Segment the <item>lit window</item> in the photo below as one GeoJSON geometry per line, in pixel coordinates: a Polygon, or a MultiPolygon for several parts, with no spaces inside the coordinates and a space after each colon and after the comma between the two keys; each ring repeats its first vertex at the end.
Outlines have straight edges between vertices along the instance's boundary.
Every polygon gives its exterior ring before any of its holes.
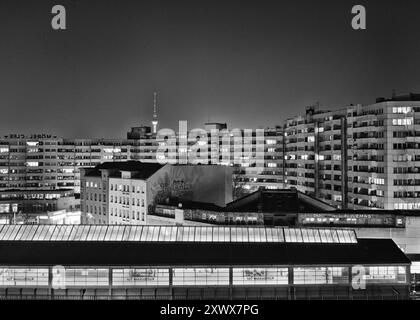
{"type": "Polygon", "coordinates": [[[229,268],[173,268],[173,286],[181,285],[182,286],[189,285],[193,286],[198,285],[229,285],[229,268]]]}
{"type": "Polygon", "coordinates": [[[294,268],[294,284],[345,284],[349,282],[349,277],[348,268],[344,267],[309,267],[305,268],[294,268]]]}
{"type": "Polygon", "coordinates": [[[66,269],[65,276],[66,286],[109,286],[109,269],[66,269]]]}
{"type": "Polygon", "coordinates": [[[48,286],[49,273],[48,268],[41,268],[37,269],[27,268],[0,268],[0,274],[2,275],[0,278],[0,286],[3,287],[28,286],[34,287],[39,286],[48,286]]]}
{"type": "Polygon", "coordinates": [[[112,269],[112,276],[113,286],[169,286],[169,269],[112,269]]]}
{"type": "Polygon", "coordinates": [[[286,268],[233,268],[233,284],[236,285],[288,285],[288,269],[286,268]]]}

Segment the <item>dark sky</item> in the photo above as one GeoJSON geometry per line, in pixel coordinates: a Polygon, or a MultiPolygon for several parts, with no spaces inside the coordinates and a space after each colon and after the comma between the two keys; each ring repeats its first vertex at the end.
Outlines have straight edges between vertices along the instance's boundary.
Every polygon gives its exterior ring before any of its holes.
{"type": "Polygon", "coordinates": [[[371,103],[379,96],[390,96],[393,88],[399,92],[420,91],[420,1],[348,0],[295,0],[291,1],[199,0],[142,1],[114,0],[66,0],[44,1],[0,0],[0,81],[1,135],[12,133],[51,133],[67,137],[123,137],[130,126],[151,123],[153,90],[158,91],[160,125],[164,127],[177,128],[178,120],[189,120],[189,128],[202,127],[207,120],[228,122],[229,127],[253,128],[278,124],[285,118],[302,113],[305,107],[318,101],[332,110],[351,103],[371,103]],[[51,27],[51,9],[56,3],[66,6],[68,30],[55,32],[51,27]],[[351,27],[351,7],[356,4],[364,4],[367,10],[367,31],[354,31],[351,27]]]}

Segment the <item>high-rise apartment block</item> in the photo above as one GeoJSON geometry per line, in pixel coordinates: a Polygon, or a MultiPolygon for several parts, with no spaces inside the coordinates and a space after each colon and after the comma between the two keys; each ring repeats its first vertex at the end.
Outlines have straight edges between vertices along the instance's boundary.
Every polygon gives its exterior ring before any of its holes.
{"type": "Polygon", "coordinates": [[[352,106],[332,112],[321,111],[314,108],[308,108],[305,116],[288,119],[285,125],[285,186],[296,188],[341,208],[358,209],[373,208],[371,209],[406,210],[420,209],[420,203],[417,199],[420,195],[420,96],[411,94],[390,99],[377,99],[377,103],[366,106],[352,106]]]}

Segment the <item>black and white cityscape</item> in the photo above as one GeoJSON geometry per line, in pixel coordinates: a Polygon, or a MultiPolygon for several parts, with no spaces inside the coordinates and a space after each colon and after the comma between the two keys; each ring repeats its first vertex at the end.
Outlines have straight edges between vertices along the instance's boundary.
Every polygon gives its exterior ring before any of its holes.
{"type": "MultiPolygon", "coordinates": [[[[216,305],[219,314],[258,314],[257,305],[244,304],[249,300],[417,300],[420,279],[420,83],[419,2],[415,0],[397,1],[301,0],[293,1],[183,0],[125,1],[109,0],[0,0],[0,109],[0,300],[236,300],[234,307],[216,305]]],[[[169,305],[160,314],[190,313],[189,308],[172,310],[169,305]]]]}

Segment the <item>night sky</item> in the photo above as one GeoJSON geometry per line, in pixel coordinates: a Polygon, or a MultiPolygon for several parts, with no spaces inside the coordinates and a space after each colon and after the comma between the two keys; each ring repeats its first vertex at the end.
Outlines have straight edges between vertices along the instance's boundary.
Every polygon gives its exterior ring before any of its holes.
{"type": "Polygon", "coordinates": [[[420,92],[420,1],[298,0],[289,1],[199,0],[190,1],[66,0],[45,1],[0,0],[0,134],[17,133],[50,133],[66,137],[92,137],[123,138],[130,126],[151,123],[154,90],[158,92],[160,127],[177,128],[178,120],[189,120],[189,128],[200,127],[207,121],[227,122],[230,128],[239,127],[254,128],[279,124],[286,118],[303,113],[305,106],[318,102],[327,108],[334,109],[353,103],[371,104],[379,96],[391,96],[393,88],[398,92],[420,92]],[[367,10],[367,31],[354,31],[351,27],[351,7],[357,4],[365,5],[367,10]],[[57,3],[67,8],[67,31],[54,31],[51,27],[51,9],[57,3]]]}

